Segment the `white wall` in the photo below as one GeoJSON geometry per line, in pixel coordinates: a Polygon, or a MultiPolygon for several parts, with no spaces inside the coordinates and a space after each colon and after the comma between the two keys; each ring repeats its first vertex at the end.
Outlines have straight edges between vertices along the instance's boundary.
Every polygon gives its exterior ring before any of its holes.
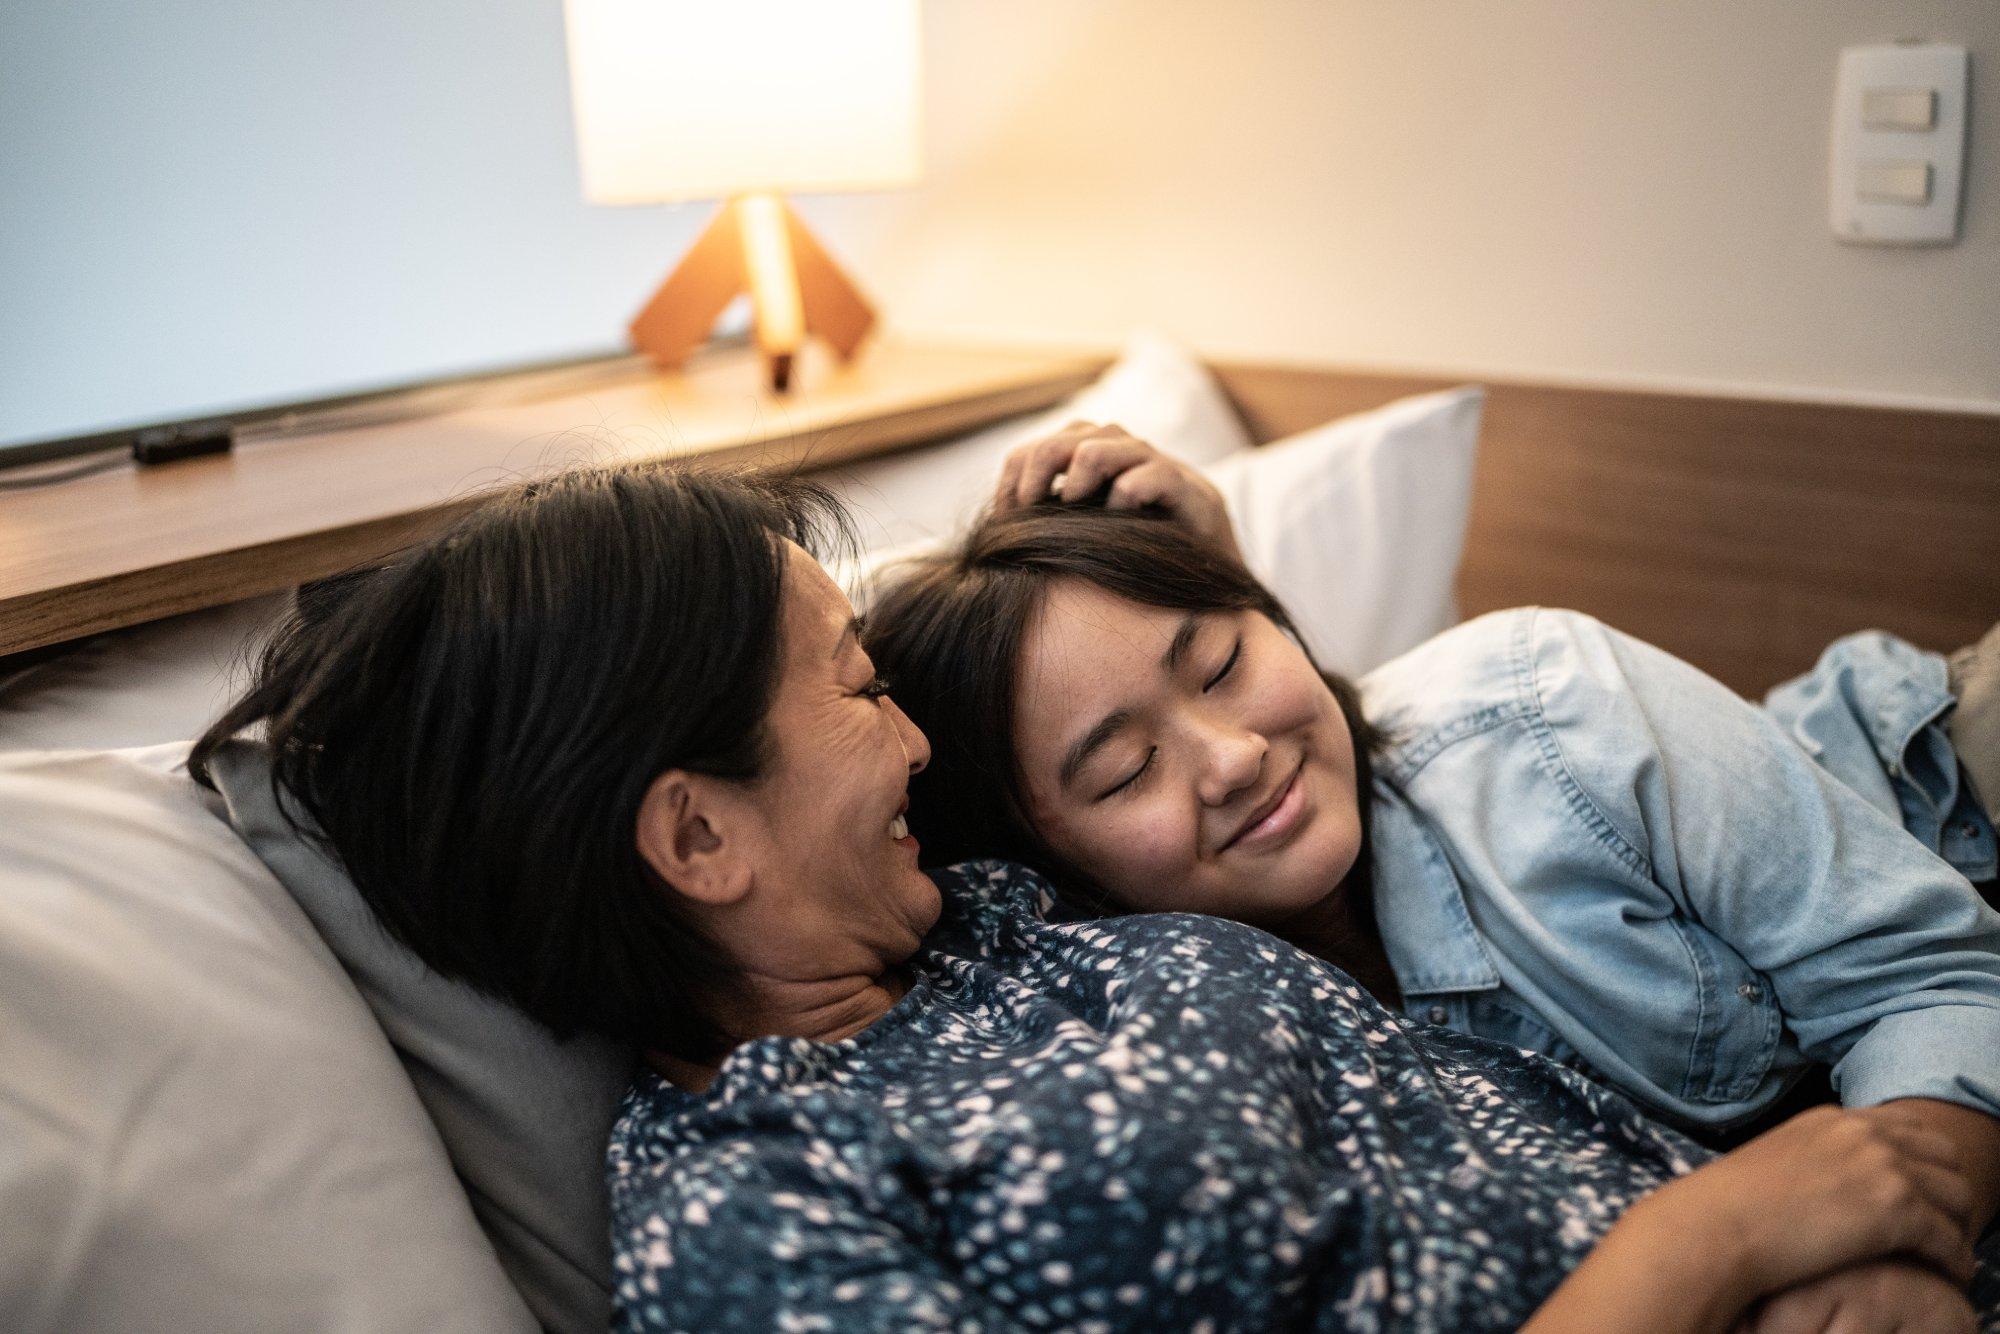
{"type": "Polygon", "coordinates": [[[928,181],[906,195],[809,201],[806,208],[900,327],[1010,339],[1110,340],[1135,323],[1159,324],[1212,352],[1356,364],[1784,393],[1851,401],[1936,401],[2000,408],[2000,3],[1989,0],[1136,0],[928,0],[928,181]],[[1902,250],[1842,246],[1827,229],[1826,182],[1833,80],[1839,48],[1905,36],[1959,42],[1973,49],[1973,110],[1964,233],[1955,248],[1902,250]]]}
{"type": "MultiPolygon", "coordinates": [[[[1848,399],[1906,398],[2000,404],[2000,0],[926,0],[928,180],[912,193],[801,202],[899,327],[1012,340],[1112,341],[1135,324],[1159,325],[1212,352],[1392,367],[1788,391],[1848,399]],[[1974,50],[1974,117],[1965,238],[1950,250],[1843,248],[1826,229],[1825,163],[1836,50],[1904,35],[1964,42],[1974,50]]],[[[701,222],[708,206],[619,210],[586,207],[576,181],[559,0],[349,0],[312,6],[253,0],[8,0],[0,5],[0,442],[607,346],[701,222]]]]}

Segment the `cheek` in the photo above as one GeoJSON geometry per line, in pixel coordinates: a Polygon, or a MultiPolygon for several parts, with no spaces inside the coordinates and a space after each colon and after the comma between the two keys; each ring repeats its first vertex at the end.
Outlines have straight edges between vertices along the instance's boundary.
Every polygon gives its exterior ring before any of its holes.
{"type": "Polygon", "coordinates": [[[1106,804],[1087,815],[1077,815],[1042,826],[1051,846],[1130,909],[1150,911],[1177,909],[1195,861],[1197,823],[1191,804],[1155,799],[1106,804]]]}
{"type": "Polygon", "coordinates": [[[1354,768],[1351,735],[1336,697],[1317,673],[1287,640],[1288,656],[1272,658],[1265,670],[1244,681],[1244,726],[1271,739],[1286,738],[1301,744],[1328,764],[1335,773],[1351,780],[1354,768]]]}
{"type": "Polygon", "coordinates": [[[894,790],[902,784],[907,766],[892,723],[884,713],[869,705],[874,716],[858,707],[840,706],[814,720],[819,744],[806,760],[790,767],[780,815],[789,823],[812,828],[841,842],[868,844],[862,833],[880,825],[885,832],[894,790]]]}
{"type": "Polygon", "coordinates": [[[1288,655],[1248,682],[1244,697],[1249,703],[1252,716],[1248,721],[1252,728],[1268,736],[1275,736],[1323,723],[1329,718],[1339,721],[1339,707],[1324,683],[1303,660],[1290,662],[1288,655]]]}

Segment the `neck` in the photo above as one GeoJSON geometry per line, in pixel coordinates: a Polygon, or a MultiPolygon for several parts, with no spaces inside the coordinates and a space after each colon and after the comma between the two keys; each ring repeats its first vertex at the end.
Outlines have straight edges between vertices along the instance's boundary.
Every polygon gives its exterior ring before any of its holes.
{"type": "Polygon", "coordinates": [[[835,1042],[858,1034],[879,1020],[905,995],[911,983],[906,967],[899,965],[876,977],[851,976],[803,981],[753,974],[743,979],[733,995],[717,1007],[716,1022],[729,1037],[729,1048],[711,1062],[691,1060],[652,1050],[646,1054],[647,1063],[665,1079],[688,1092],[703,1093],[712,1085],[724,1060],[736,1046],[765,1037],[796,1037],[818,1042],[835,1042]]]}
{"type": "Polygon", "coordinates": [[[1289,943],[1344,970],[1376,1000],[1391,1010],[1401,1008],[1401,993],[1374,920],[1371,881],[1363,861],[1332,893],[1297,915],[1273,926],[1272,932],[1289,943]]]}
{"type": "Polygon", "coordinates": [[[1377,925],[1373,900],[1371,816],[1373,800],[1372,750],[1378,735],[1363,719],[1354,687],[1337,677],[1327,681],[1340,704],[1350,732],[1355,760],[1356,793],[1361,836],[1355,862],[1344,879],[1321,901],[1274,929],[1274,934],[1349,973],[1372,997],[1391,1010],[1401,1009],[1401,992],[1377,925]]]}

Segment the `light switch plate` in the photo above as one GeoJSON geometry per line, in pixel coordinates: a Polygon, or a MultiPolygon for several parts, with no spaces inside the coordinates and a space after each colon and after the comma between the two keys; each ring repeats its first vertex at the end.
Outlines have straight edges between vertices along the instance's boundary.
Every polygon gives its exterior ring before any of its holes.
{"type": "Polygon", "coordinates": [[[1935,128],[1937,94],[1933,88],[1917,89],[1867,89],[1862,93],[1863,127],[1872,130],[1895,130],[1928,131],[1935,128]]]}
{"type": "Polygon", "coordinates": [[[1964,158],[1969,56],[1964,46],[1903,43],[1894,45],[1848,48],[1841,53],[1835,90],[1829,208],[1832,231],[1844,242],[1886,245],[1947,245],[1957,241],[1964,158]],[[1880,122],[1885,104],[1895,100],[1905,103],[1927,91],[1934,93],[1932,125],[1926,131],[1905,124],[1870,126],[1868,111],[1880,122]],[[1882,191],[1886,179],[1920,177],[1928,166],[1928,190],[1882,191]]]}
{"type": "Polygon", "coordinates": [[[1868,162],[1860,165],[1857,175],[1857,194],[1861,199],[1921,205],[1930,202],[1932,168],[1928,162],[1911,162],[1868,162]]]}

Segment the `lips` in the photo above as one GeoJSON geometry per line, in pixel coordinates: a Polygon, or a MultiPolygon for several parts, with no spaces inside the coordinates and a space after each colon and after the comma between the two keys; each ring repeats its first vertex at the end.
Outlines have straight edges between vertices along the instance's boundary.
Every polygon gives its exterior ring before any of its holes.
{"type": "Polygon", "coordinates": [[[1255,840],[1268,833],[1283,832],[1282,830],[1263,828],[1283,807],[1289,818],[1280,822],[1288,827],[1296,820],[1298,803],[1294,796],[1303,768],[1302,759],[1288,777],[1254,808],[1230,838],[1218,848],[1218,852],[1226,851],[1243,842],[1255,840]]]}

